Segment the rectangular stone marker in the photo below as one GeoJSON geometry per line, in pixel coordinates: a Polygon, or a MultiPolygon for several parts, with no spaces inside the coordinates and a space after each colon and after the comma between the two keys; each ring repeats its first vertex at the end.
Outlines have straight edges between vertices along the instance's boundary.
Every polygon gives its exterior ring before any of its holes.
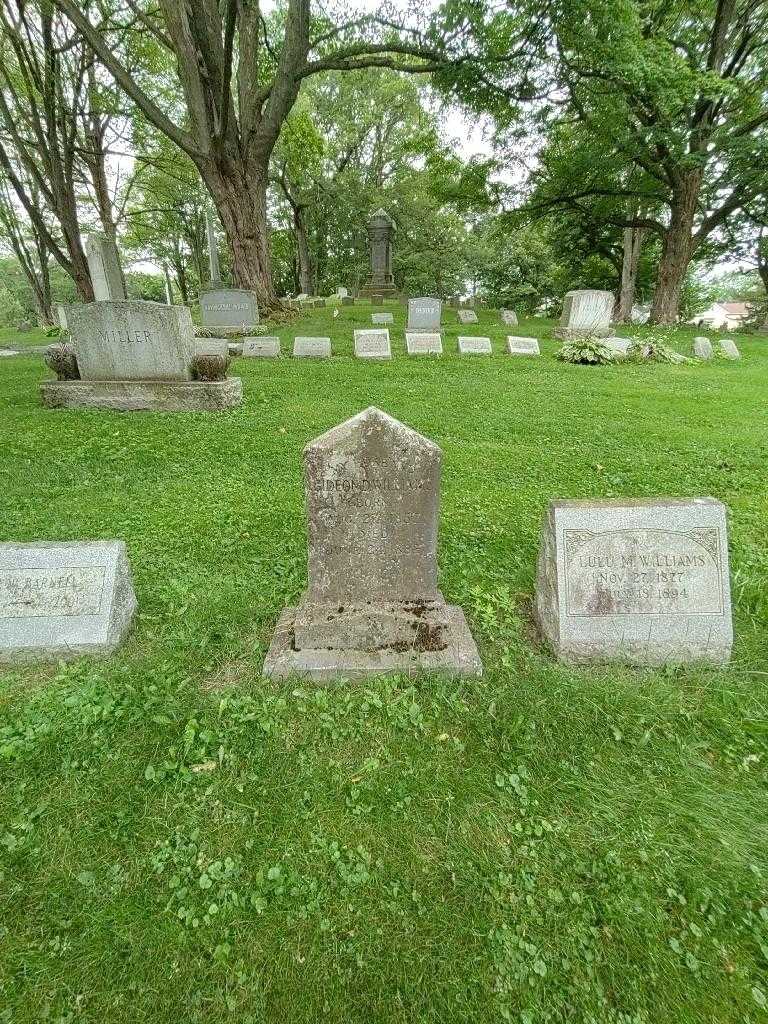
{"type": "Polygon", "coordinates": [[[311,442],[304,451],[309,546],[308,587],[298,607],[284,610],[264,665],[264,675],[279,678],[302,674],[320,682],[336,678],[349,679],[390,672],[416,673],[426,671],[477,676],[483,671],[477,649],[460,608],[446,605],[437,585],[437,539],[441,452],[432,442],[377,409],[370,408],[311,442]]]}
{"type": "Polygon", "coordinates": [[[553,501],[544,520],[538,566],[536,616],[541,629],[559,659],[576,662],[619,661],[642,665],[707,661],[719,664],[729,661],[732,637],[726,509],[713,498],[674,499],[553,501]]]}
{"type": "Polygon", "coordinates": [[[230,353],[230,343],[225,339],[217,339],[195,338],[195,355],[214,355],[220,357],[227,357],[230,353]]]}
{"type": "Polygon", "coordinates": [[[458,348],[460,354],[492,354],[491,337],[486,337],[458,336],[458,348]]]}
{"type": "Polygon", "coordinates": [[[389,331],[385,329],[371,330],[354,330],[354,337],[355,355],[359,358],[389,359],[392,357],[389,331]]]}
{"type": "Polygon", "coordinates": [[[502,323],[507,326],[518,326],[518,318],[515,312],[511,310],[502,310],[501,315],[502,323]]]}
{"type": "Polygon", "coordinates": [[[185,307],[149,302],[106,302],[72,305],[68,307],[68,322],[81,376],[85,380],[190,380],[190,360],[196,354],[190,311],[185,307]]]}
{"type": "Polygon", "coordinates": [[[719,341],[720,354],[726,359],[737,360],[741,358],[738,348],[733,340],[728,338],[724,338],[719,341]]]}
{"type": "Polygon", "coordinates": [[[442,355],[443,350],[442,343],[442,337],[439,333],[411,332],[406,332],[405,336],[406,340],[406,347],[408,355],[433,354],[442,355]]]}
{"type": "Polygon", "coordinates": [[[125,301],[126,296],[125,288],[120,266],[117,248],[114,242],[101,233],[94,233],[88,236],[86,244],[86,256],[96,301],[125,301]]]}
{"type": "Polygon", "coordinates": [[[317,337],[297,336],[294,341],[293,352],[293,357],[327,358],[331,356],[331,339],[328,337],[317,337]]]}
{"type": "Polygon", "coordinates": [[[60,329],[65,331],[68,330],[68,325],[65,305],[59,303],[56,308],[57,310],[57,316],[60,329]]]}
{"type": "Polygon", "coordinates": [[[702,360],[711,360],[714,354],[713,347],[710,341],[707,337],[700,336],[694,338],[693,347],[693,356],[702,360]]]}
{"type": "Polygon", "coordinates": [[[340,301],[342,306],[355,306],[355,298],[351,296],[343,296],[340,301]]]}
{"type": "Polygon", "coordinates": [[[507,350],[510,355],[539,356],[540,352],[539,341],[535,338],[511,336],[507,336],[507,350]]]}
{"type": "Polygon", "coordinates": [[[393,315],[390,311],[385,313],[377,313],[371,314],[371,319],[373,324],[391,324],[395,321],[393,315]]]}
{"type": "Polygon", "coordinates": [[[614,297],[611,292],[591,289],[569,291],[564,298],[563,309],[559,327],[553,332],[556,337],[567,340],[582,337],[605,337],[610,335],[611,329],[610,325],[614,306],[614,297]]]}
{"type": "Polygon", "coordinates": [[[383,306],[383,296],[378,294],[371,294],[370,299],[371,305],[378,306],[383,306]]]}
{"type": "Polygon", "coordinates": [[[89,654],[111,653],[121,643],[131,624],[136,604],[125,546],[122,541],[96,541],[90,542],[0,544],[0,662],[13,662],[68,658],[89,654]]]}
{"type": "Polygon", "coordinates": [[[204,327],[223,327],[234,328],[252,326],[259,323],[259,314],[256,296],[254,292],[242,289],[219,288],[206,291],[200,294],[201,322],[204,327]]]}
{"type": "Polygon", "coordinates": [[[342,299],[348,297],[349,293],[347,288],[343,286],[339,286],[336,293],[338,297],[342,299]]]}
{"type": "Polygon", "coordinates": [[[632,343],[630,340],[617,337],[611,337],[604,339],[603,343],[609,350],[615,360],[621,360],[626,359],[632,343]]]}
{"type": "Polygon", "coordinates": [[[457,312],[458,321],[462,324],[471,324],[478,323],[477,313],[471,309],[459,309],[457,312]]]}
{"type": "Polygon", "coordinates": [[[270,358],[279,357],[281,353],[280,339],[276,336],[262,336],[258,337],[247,337],[243,339],[242,357],[246,358],[270,358]]]}
{"type": "Polygon", "coordinates": [[[428,297],[411,298],[408,303],[408,316],[407,331],[440,332],[442,304],[440,299],[428,297]]]}

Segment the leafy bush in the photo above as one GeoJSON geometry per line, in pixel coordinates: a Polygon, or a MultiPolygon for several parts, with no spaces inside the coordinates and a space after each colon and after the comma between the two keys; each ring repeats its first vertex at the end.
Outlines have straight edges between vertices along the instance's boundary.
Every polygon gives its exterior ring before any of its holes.
{"type": "Polygon", "coordinates": [[[630,346],[627,353],[627,359],[637,362],[651,362],[672,363],[676,364],[691,361],[684,356],[672,349],[667,343],[667,337],[663,334],[649,334],[641,339],[635,339],[630,346]]]}
{"type": "Polygon", "coordinates": [[[226,378],[230,363],[230,357],[213,354],[201,354],[194,357],[191,364],[192,379],[200,381],[218,381],[226,378]]]}
{"type": "Polygon", "coordinates": [[[593,365],[601,365],[613,362],[612,352],[600,340],[591,338],[582,338],[565,341],[555,356],[562,361],[576,364],[593,365]]]}

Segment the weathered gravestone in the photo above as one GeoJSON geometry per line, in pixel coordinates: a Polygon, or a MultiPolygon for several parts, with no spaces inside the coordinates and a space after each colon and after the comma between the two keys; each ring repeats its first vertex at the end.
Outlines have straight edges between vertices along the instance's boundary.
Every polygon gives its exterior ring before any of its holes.
{"type": "Polygon", "coordinates": [[[327,358],[331,356],[331,339],[328,337],[297,336],[294,340],[293,353],[293,357],[327,358]]]}
{"type": "Polygon", "coordinates": [[[540,355],[539,341],[535,338],[511,336],[507,336],[507,350],[510,355],[537,356],[540,355]]]}
{"type": "Polygon", "coordinates": [[[440,332],[442,304],[440,299],[429,297],[410,298],[408,305],[408,314],[407,331],[423,331],[429,333],[440,332]]]}
{"type": "Polygon", "coordinates": [[[358,678],[378,673],[435,671],[479,677],[483,668],[461,608],[447,605],[437,586],[437,544],[441,451],[435,444],[376,408],[370,408],[309,443],[304,451],[309,546],[308,587],[298,607],[283,611],[264,665],[264,675],[279,678],[301,674],[319,682],[337,678],[358,678]]]}
{"type": "Polygon", "coordinates": [[[387,295],[393,296],[396,292],[392,270],[393,244],[396,227],[392,219],[385,210],[379,209],[372,216],[367,227],[370,249],[371,272],[369,280],[361,292],[362,296],[387,295]]]}
{"type": "Polygon", "coordinates": [[[602,343],[610,352],[614,360],[620,361],[627,358],[632,341],[618,337],[610,337],[605,339],[602,343]]]}
{"type": "Polygon", "coordinates": [[[355,355],[360,358],[388,359],[392,357],[389,331],[385,329],[354,330],[354,339],[355,355]]]}
{"type": "Polygon", "coordinates": [[[254,292],[242,289],[222,288],[213,288],[200,294],[201,321],[203,326],[210,328],[222,328],[230,330],[241,330],[259,323],[259,316],[257,300],[254,292]]]}
{"type": "Polygon", "coordinates": [[[478,323],[478,317],[476,312],[472,309],[459,309],[457,312],[458,321],[462,324],[471,324],[478,323]]]}
{"type": "Polygon", "coordinates": [[[343,286],[338,286],[336,295],[341,299],[348,297],[349,293],[347,288],[343,286]]]}
{"type": "Polygon", "coordinates": [[[124,301],[126,297],[125,288],[120,266],[117,248],[115,242],[102,233],[94,233],[88,236],[86,244],[86,256],[96,301],[124,301]]]}
{"type": "Polygon", "coordinates": [[[242,357],[247,358],[262,358],[260,357],[272,358],[279,357],[281,353],[280,339],[275,336],[262,336],[258,337],[247,337],[243,339],[242,357]]]}
{"type": "Polygon", "coordinates": [[[58,543],[0,543],[0,662],[19,662],[40,659],[59,659],[91,654],[110,653],[119,646],[130,627],[136,604],[125,546],[121,540],[58,543]]]}
{"type": "Polygon", "coordinates": [[[721,356],[727,359],[736,360],[741,358],[739,350],[734,341],[729,338],[724,338],[719,341],[719,348],[721,356]]]}
{"type": "Polygon", "coordinates": [[[371,314],[371,319],[373,324],[391,324],[395,321],[393,315],[390,311],[385,313],[377,313],[371,314]]]}
{"type": "Polygon", "coordinates": [[[571,291],[565,294],[561,320],[557,329],[553,332],[556,337],[567,340],[583,337],[605,337],[611,334],[610,324],[614,306],[614,298],[612,293],[608,291],[585,289],[571,291]]]}
{"type": "Polygon", "coordinates": [[[518,317],[514,311],[504,309],[506,310],[501,310],[501,315],[502,323],[507,326],[518,326],[518,317]]]}
{"type": "Polygon", "coordinates": [[[148,410],[169,411],[213,411],[240,405],[242,398],[242,384],[239,378],[193,379],[195,368],[194,360],[201,355],[219,355],[223,341],[210,339],[210,353],[197,352],[189,310],[185,307],[138,301],[102,302],[71,305],[67,309],[71,340],[81,380],[44,381],[41,387],[43,403],[50,407],[91,407],[130,411],[148,410]]]}
{"type": "Polygon", "coordinates": [[[384,301],[383,295],[379,294],[371,294],[370,299],[371,305],[378,306],[382,306],[384,301]]]}
{"type": "Polygon", "coordinates": [[[710,341],[707,337],[700,336],[694,338],[693,347],[693,356],[701,360],[711,360],[714,354],[712,345],[710,341]]]}
{"type": "Polygon", "coordinates": [[[433,333],[419,332],[413,333],[407,331],[405,335],[406,341],[406,350],[409,355],[435,354],[442,355],[443,350],[441,333],[433,333]]]}
{"type": "Polygon", "coordinates": [[[478,337],[466,336],[458,336],[458,349],[460,354],[477,354],[488,355],[492,354],[492,347],[490,337],[476,336],[478,337]]]}
{"type": "Polygon", "coordinates": [[[59,303],[56,308],[57,310],[57,317],[60,329],[63,331],[68,331],[68,325],[65,305],[59,303]]]}
{"type": "Polygon", "coordinates": [[[355,298],[351,296],[343,296],[340,301],[342,306],[351,306],[355,305],[355,298]]]}
{"type": "Polygon", "coordinates": [[[222,358],[227,357],[230,353],[230,343],[225,339],[207,338],[195,338],[195,355],[213,355],[222,358]]]}
{"type": "Polygon", "coordinates": [[[552,502],[544,520],[538,566],[536,616],[540,627],[559,659],[576,662],[619,661],[643,665],[705,661],[721,663],[729,660],[732,638],[726,511],[722,503],[710,498],[679,499],[659,498],[552,502]]]}

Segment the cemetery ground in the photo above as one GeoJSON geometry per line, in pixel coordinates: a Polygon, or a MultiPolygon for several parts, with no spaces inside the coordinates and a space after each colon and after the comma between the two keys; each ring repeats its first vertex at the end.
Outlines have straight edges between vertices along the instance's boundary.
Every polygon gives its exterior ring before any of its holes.
{"type": "MultiPolygon", "coordinates": [[[[393,360],[382,363],[353,359],[352,328],[370,326],[369,305],[311,310],[294,324],[280,326],[282,360],[235,360],[231,372],[244,378],[243,408],[220,414],[129,414],[41,409],[37,386],[47,373],[39,355],[0,359],[0,496],[2,540],[123,538],[128,548],[140,612],[128,642],[111,658],[3,669],[0,678],[0,1023],[38,1022],[446,1022],[756,1022],[768,1009],[768,819],[766,812],[768,641],[768,340],[739,338],[740,363],[587,367],[557,363],[551,321],[522,321],[514,333],[542,337],[542,358],[509,357],[497,311],[479,310],[479,324],[461,328],[446,308],[443,357],[405,357],[403,307],[394,305],[393,360]],[[464,607],[485,664],[482,680],[388,678],[324,689],[262,680],[261,665],[277,617],[307,583],[301,451],[307,441],[374,403],[443,448],[439,582],[447,600],[464,607]],[[529,619],[541,517],[551,498],[714,495],[728,506],[736,641],[730,667],[641,670],[556,664],[536,638],[529,619]],[[332,360],[295,360],[288,355],[293,334],[332,336],[332,360]],[[457,334],[490,334],[494,356],[458,356],[457,334]]],[[[671,340],[687,354],[695,331],[684,329],[671,340]]]]}

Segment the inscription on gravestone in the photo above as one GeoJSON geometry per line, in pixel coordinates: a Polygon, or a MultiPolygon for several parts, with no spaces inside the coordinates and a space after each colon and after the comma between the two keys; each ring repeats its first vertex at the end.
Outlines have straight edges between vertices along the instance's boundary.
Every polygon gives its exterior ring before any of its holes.
{"type": "Polygon", "coordinates": [[[511,336],[507,336],[507,350],[510,355],[515,355],[536,356],[540,355],[540,350],[538,340],[534,338],[511,336]]]}
{"type": "Polygon", "coordinates": [[[409,355],[432,354],[441,355],[443,351],[442,342],[442,336],[438,333],[414,332],[406,332],[406,350],[409,355]]]}
{"type": "Polygon", "coordinates": [[[361,330],[354,330],[355,355],[360,358],[369,358],[390,359],[392,355],[389,333],[388,329],[373,329],[361,330]]]}
{"type": "Polygon", "coordinates": [[[478,323],[478,317],[476,311],[469,309],[461,309],[457,311],[458,322],[462,324],[469,324],[478,323]]]}
{"type": "Polygon", "coordinates": [[[438,332],[440,329],[442,304],[440,299],[428,297],[410,299],[408,305],[408,316],[407,331],[413,331],[438,332]]]}
{"type": "Polygon", "coordinates": [[[492,354],[491,337],[473,336],[459,336],[458,341],[458,346],[460,354],[492,354]]]}
{"type": "Polygon", "coordinates": [[[259,324],[258,304],[255,293],[244,289],[221,289],[208,290],[200,295],[201,320],[204,327],[217,327],[234,328],[259,324]]]}

